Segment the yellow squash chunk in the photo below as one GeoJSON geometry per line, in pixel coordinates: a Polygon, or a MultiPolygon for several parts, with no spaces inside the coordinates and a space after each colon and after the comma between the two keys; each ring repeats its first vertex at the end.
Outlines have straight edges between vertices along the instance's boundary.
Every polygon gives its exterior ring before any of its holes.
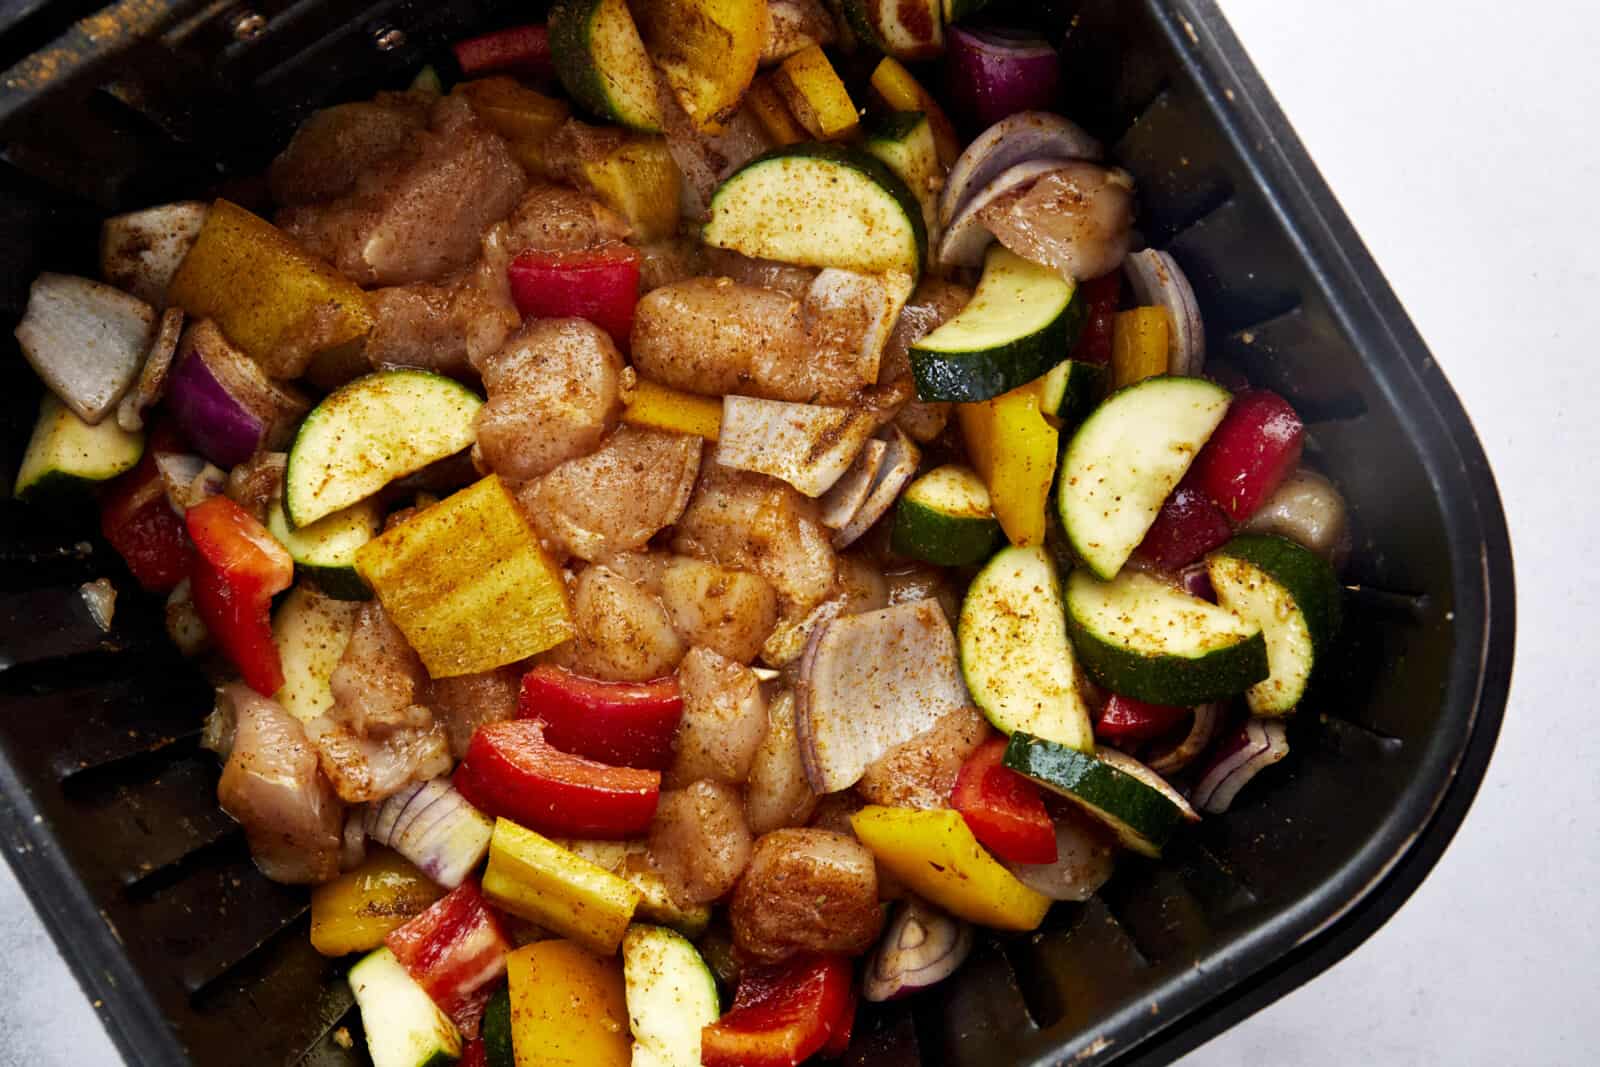
{"type": "Polygon", "coordinates": [[[356,555],[356,566],[434,678],[485,672],[547,650],[573,637],[574,630],[564,582],[510,493],[496,475],[491,475],[420,513],[363,546],[356,555]]]}
{"type": "Polygon", "coordinates": [[[620,841],[562,839],[557,843],[579,856],[617,875],[639,891],[640,897],[634,920],[671,927],[690,937],[698,936],[710,922],[711,908],[707,905],[684,908],[675,903],[664,879],[650,857],[648,846],[644,840],[620,841]]]}
{"type": "Polygon", "coordinates": [[[850,817],[856,836],[874,855],[879,863],[916,893],[956,916],[991,927],[1013,930],[1033,930],[1043,919],[1052,901],[1022,883],[979,845],[961,815],[952,809],[918,810],[870,805],[850,817]]]}
{"type": "Polygon", "coordinates": [[[410,863],[387,849],[373,849],[361,865],[311,890],[311,942],[316,951],[330,958],[380,948],[386,935],[440,899],[446,892],[410,863]]]}
{"type": "Polygon", "coordinates": [[[633,229],[633,237],[642,242],[660,241],[677,233],[680,210],[680,172],[669,151],[664,136],[633,133],[624,135],[617,146],[594,158],[581,161],[578,165],[584,179],[604,203],[624,217],[633,229]]]}
{"type": "Polygon", "coordinates": [[[745,99],[751,111],[776,145],[781,146],[797,143],[807,139],[806,131],[800,127],[773,83],[771,75],[764,75],[753,81],[745,99]]]}
{"type": "Polygon", "coordinates": [[[687,116],[701,129],[714,132],[732,115],[755,75],[767,28],[768,16],[766,0],[647,0],[631,4],[637,25],[646,47],[687,116]]]}
{"type": "Polygon", "coordinates": [[[513,914],[532,921],[597,953],[614,954],[640,900],[640,892],[625,880],[535,832],[500,817],[491,839],[488,862],[482,881],[483,893],[496,905],[513,914]]]}
{"type": "Polygon", "coordinates": [[[698,436],[713,442],[718,440],[722,415],[721,399],[691,394],[639,378],[630,390],[625,391],[622,421],[638,426],[698,436]]]}
{"type": "Polygon", "coordinates": [[[858,127],[859,115],[844,85],[819,45],[811,45],[785,60],[773,74],[775,87],[791,112],[811,137],[820,140],[840,140],[853,135],[858,127]]]}
{"type": "Polygon", "coordinates": [[[367,297],[356,285],[305,251],[270,223],[221,198],[213,204],[195,242],[170,283],[167,303],[181,307],[193,318],[213,318],[227,336],[273,377],[288,379],[300,376],[314,354],[361,343],[375,323],[367,297]]]}
{"type": "Polygon", "coordinates": [[[985,402],[956,406],[968,453],[989,489],[992,510],[1011,542],[1019,547],[1044,543],[1047,499],[1054,476],[1058,452],[1059,432],[1042,416],[1037,389],[1031,384],[985,402]]]}
{"type": "Polygon", "coordinates": [[[630,1067],[632,1051],[623,969],[620,960],[597,957],[575,942],[548,939],[521,948],[507,955],[507,965],[514,1059],[517,1067],[630,1067]]]}
{"type": "Polygon", "coordinates": [[[927,115],[940,163],[947,169],[954,165],[961,152],[961,144],[951,122],[933,97],[923,89],[906,68],[892,57],[885,57],[875,69],[870,78],[870,85],[892,111],[919,111],[927,115]]]}
{"type": "Polygon", "coordinates": [[[1167,373],[1169,360],[1169,313],[1162,307],[1147,306],[1116,313],[1113,326],[1112,364],[1113,388],[1119,389],[1143,379],[1167,373]]]}
{"type": "Polygon", "coordinates": [[[571,110],[565,102],[528,89],[510,77],[492,77],[460,83],[452,93],[465,97],[479,119],[504,138],[520,164],[532,174],[546,175],[544,144],[568,117],[571,110]]]}

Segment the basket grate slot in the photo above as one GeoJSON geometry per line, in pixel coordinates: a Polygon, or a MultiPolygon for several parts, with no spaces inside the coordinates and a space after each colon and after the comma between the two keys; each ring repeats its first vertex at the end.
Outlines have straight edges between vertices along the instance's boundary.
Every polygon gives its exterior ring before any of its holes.
{"type": "Polygon", "coordinates": [[[930,1061],[957,1067],[980,1067],[1018,1060],[1017,1047],[1039,1029],[1025,998],[1026,978],[1021,978],[1014,970],[997,938],[979,931],[978,942],[960,974],[914,999],[919,1048],[926,1050],[930,1061]]]}
{"type": "Polygon", "coordinates": [[[1111,159],[1135,176],[1140,196],[1139,226],[1152,245],[1164,244],[1171,236],[1220,206],[1232,196],[1233,184],[1218,144],[1195,114],[1193,106],[1171,88],[1157,96],[1110,151],[1111,159]]]}
{"type": "MultiPolygon", "coordinates": [[[[135,677],[72,691],[67,697],[74,712],[74,729],[64,737],[60,731],[41,730],[40,744],[54,747],[48,762],[56,777],[64,779],[126,759],[154,752],[198,734],[212,702],[210,686],[175,662],[171,671],[157,674],[142,671],[135,677]]],[[[36,698],[15,704],[19,715],[27,715],[29,706],[45,702],[36,698]]]]}
{"type": "Polygon", "coordinates": [[[860,1004],[850,1047],[843,1060],[846,1067],[919,1067],[922,1061],[914,1012],[908,1002],[890,1002],[878,1005],[864,1003],[860,1004]]]}
{"type": "Polygon", "coordinates": [[[1292,260],[1282,243],[1260,239],[1260,212],[1241,195],[1234,195],[1175,234],[1166,243],[1166,248],[1181,264],[1206,315],[1208,337],[1214,337],[1290,313],[1301,304],[1300,294],[1287,280],[1295,277],[1292,260]]]}
{"type": "Polygon", "coordinates": [[[1223,337],[1217,347],[1217,359],[1244,372],[1254,385],[1274,390],[1289,399],[1307,423],[1358,419],[1367,414],[1370,405],[1364,393],[1339,371],[1338,351],[1347,345],[1331,322],[1301,306],[1279,316],[1244,326],[1223,337]]]}
{"type": "Polygon", "coordinates": [[[1074,1028],[1089,1027],[1122,1000],[1138,992],[1151,963],[1099,895],[1060,918],[1056,917],[1066,910],[1059,905],[1043,930],[1020,942],[1012,955],[1030,1002],[1039,1014],[1039,1024],[1047,1029],[1063,1023],[1074,1028]]]}
{"type": "MultiPolygon", "coordinates": [[[[129,616],[139,617],[137,612],[115,612],[109,633],[98,626],[77,586],[56,587],[0,593],[0,673],[91,653],[118,652],[145,644],[152,639],[149,628],[129,624],[129,616]]],[[[128,604],[139,597],[135,590],[118,588],[119,604],[128,604]]]]}

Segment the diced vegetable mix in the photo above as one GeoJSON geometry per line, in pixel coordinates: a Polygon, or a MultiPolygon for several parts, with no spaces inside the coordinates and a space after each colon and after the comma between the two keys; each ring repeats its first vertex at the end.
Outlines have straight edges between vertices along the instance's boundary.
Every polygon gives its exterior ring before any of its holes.
{"type": "Polygon", "coordinates": [[[1176,259],[1131,245],[1134,186],[1094,139],[1061,115],[1059,56],[1036,37],[955,24],[982,4],[844,2],[835,8],[712,0],[560,0],[546,25],[511,26],[458,42],[402,91],[318,113],[271,169],[275,214],[189,200],[108,219],[100,249],[104,281],[42,275],[16,333],[47,391],[14,491],[29,502],[96,493],[102,533],[144,589],[163,595],[174,641],[234,674],[204,734],[226,763],[219,799],[243,823],[264,873],[312,888],[311,943],[324,956],[365,955],[349,974],[377,1065],[790,1065],[848,1047],[857,1001],[910,994],[956,971],[981,927],[1033,930],[1057,900],[1084,900],[1109,876],[1114,850],[1155,854],[1190,821],[1224,812],[1256,774],[1288,756],[1284,717],[1311,700],[1337,627],[1348,526],[1337,488],[1301,463],[1305,428],[1284,396],[1205,380],[1202,311],[1176,259]],[[941,102],[899,60],[939,62],[950,95],[941,102]],[[903,897],[869,959],[885,899],[903,897]],[[842,62],[842,40],[883,58],[842,62]]]}

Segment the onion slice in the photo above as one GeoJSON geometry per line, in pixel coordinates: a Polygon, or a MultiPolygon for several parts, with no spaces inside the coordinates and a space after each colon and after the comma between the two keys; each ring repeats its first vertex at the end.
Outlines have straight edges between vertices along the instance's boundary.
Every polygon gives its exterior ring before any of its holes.
{"type": "Polygon", "coordinates": [[[224,467],[233,467],[248,460],[258,449],[286,445],[297,420],[310,406],[305,396],[272,380],[245,353],[231,344],[212,320],[199,320],[184,331],[176,363],[169,381],[168,404],[179,427],[202,455],[224,467]]]}
{"type": "Polygon", "coordinates": [[[1085,815],[1072,808],[1063,805],[1052,812],[1057,846],[1057,859],[1050,864],[1005,864],[1022,883],[1053,900],[1064,901],[1083,901],[1093,895],[1113,874],[1117,851],[1104,832],[1085,815]]]}
{"type": "Polygon", "coordinates": [[[1262,770],[1282,760],[1289,752],[1285,727],[1281,721],[1250,717],[1238,731],[1221,746],[1217,755],[1191,792],[1191,798],[1195,806],[1209,814],[1221,814],[1227,810],[1240,790],[1262,770]]]}
{"type": "Polygon", "coordinates": [[[186,453],[155,453],[155,462],[169,503],[175,512],[181,516],[190,508],[213,496],[223,493],[227,486],[228,474],[200,456],[186,453]]]}
{"type": "Polygon", "coordinates": [[[408,785],[375,806],[368,806],[364,826],[368,837],[395,850],[443,887],[456,888],[487,854],[493,823],[461,796],[447,778],[443,777],[408,785]]]}
{"type": "Polygon", "coordinates": [[[994,236],[978,217],[980,211],[1004,195],[1024,188],[1048,173],[1067,165],[1072,160],[1051,157],[1030,159],[1009,168],[995,177],[977,193],[970,196],[951,221],[939,245],[938,262],[945,267],[982,267],[986,247],[995,240],[994,236]]]}
{"type": "Polygon", "coordinates": [[[31,286],[26,312],[14,331],[24,355],[42,381],[85,423],[98,424],[133,383],[150,344],[156,314],[148,304],[113,287],[84,278],[47,272],[40,275],[31,286]]]}
{"type": "Polygon", "coordinates": [[[1190,728],[1185,737],[1174,744],[1151,752],[1146,763],[1150,769],[1161,775],[1173,774],[1188,767],[1214,740],[1222,721],[1222,704],[1205,704],[1194,708],[1190,728]]]}
{"type": "Polygon", "coordinates": [[[868,963],[862,982],[862,996],[870,1002],[882,1002],[910,994],[934,985],[951,975],[966,959],[974,944],[973,930],[969,924],[945,914],[916,898],[908,898],[899,904],[879,945],[868,963]]]}
{"type": "Polygon", "coordinates": [[[768,475],[783,480],[811,498],[820,496],[844,475],[875,430],[875,417],[866,411],[731,395],[724,398],[716,461],[725,467],[768,475]]]}
{"type": "Polygon", "coordinates": [[[820,499],[821,508],[820,517],[822,522],[831,529],[838,530],[848,525],[867,499],[877,481],[888,447],[883,441],[875,439],[868,441],[850,468],[820,499]]]}
{"type": "Polygon", "coordinates": [[[1140,305],[1165,307],[1169,313],[1172,328],[1169,338],[1168,372],[1175,375],[1196,376],[1203,371],[1205,363],[1205,332],[1199,304],[1186,276],[1173,258],[1165,252],[1145,250],[1125,256],[1123,267],[1136,299],[1140,305]]]}
{"type": "Polygon", "coordinates": [[[130,432],[143,430],[143,412],[158,403],[164,395],[169,372],[180,339],[184,318],[183,310],[172,306],[162,313],[153,339],[133,387],[125,393],[118,405],[116,417],[119,427],[130,432]]]}
{"type": "Polygon", "coordinates": [[[185,201],[162,205],[108,218],[101,227],[100,259],[101,276],[109,283],[157,307],[163,306],[168,285],[197,237],[209,211],[209,204],[198,201],[185,201]]]}
{"type": "Polygon", "coordinates": [[[1095,754],[1101,761],[1158,791],[1177,807],[1186,821],[1199,822],[1200,816],[1188,800],[1159,774],[1143,763],[1113,748],[1098,745],[1095,754]]]}
{"type": "Polygon", "coordinates": [[[896,426],[891,425],[880,431],[878,437],[887,447],[870,491],[848,523],[839,528],[833,539],[835,550],[842,550],[860,538],[887,513],[916,472],[920,462],[920,451],[907,435],[896,426]]]}
{"type": "Polygon", "coordinates": [[[1023,111],[1009,116],[990,126],[965,149],[950,170],[939,204],[939,222],[947,226],[976,193],[1000,174],[1018,164],[1040,158],[1078,159],[1098,161],[1104,156],[1101,143],[1067,118],[1043,111],[1023,111]]]}

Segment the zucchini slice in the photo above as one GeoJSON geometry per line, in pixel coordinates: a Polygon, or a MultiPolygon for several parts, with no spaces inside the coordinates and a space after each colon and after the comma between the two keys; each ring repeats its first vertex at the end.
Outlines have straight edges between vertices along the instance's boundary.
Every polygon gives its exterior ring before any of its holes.
{"type": "Polygon", "coordinates": [[[1005,548],[982,569],[969,586],[958,620],[958,640],[963,674],[972,699],[996,728],[1008,734],[1020,731],[1089,753],[1094,749],[1093,732],[1082,690],[1082,682],[1064,621],[1061,586],[1051,559],[1043,546],[1005,548]]]}
{"type": "Polygon", "coordinates": [[[943,566],[970,566],[986,560],[1004,540],[1004,534],[992,511],[988,489],[974,470],[960,465],[944,465],[920,477],[907,489],[898,502],[892,535],[893,551],[943,566]]]}
{"type": "Polygon", "coordinates": [[[1104,760],[1039,737],[1020,732],[1012,734],[1003,758],[1004,765],[1071,801],[1110,828],[1127,848],[1151,857],[1159,857],[1161,850],[1187,817],[1186,812],[1158,788],[1104,760]]]}
{"type": "Polygon", "coordinates": [[[355,569],[355,552],[377,535],[383,519],[375,501],[365,500],[305,526],[291,529],[280,501],[274,504],[268,516],[268,530],[288,550],[300,574],[309,576],[327,597],[341,600],[365,600],[371,597],[371,590],[355,569]]]}
{"type": "Polygon", "coordinates": [[[1075,426],[1094,409],[1104,395],[1109,376],[1106,366],[1075,360],[1067,360],[1055,365],[1040,382],[1041,412],[1064,426],[1075,426]]]}
{"type": "Polygon", "coordinates": [[[18,471],[13,493],[18,499],[31,500],[87,488],[115,477],[134,467],[142,456],[144,444],[143,434],[121,429],[112,415],[93,425],[83,421],[48,390],[41,399],[40,412],[18,471]]]}
{"type": "Polygon", "coordinates": [[[510,1008],[509,983],[500,986],[491,996],[486,1007],[480,1029],[485,1051],[485,1067],[515,1067],[514,1041],[510,1008]]]}
{"type": "Polygon", "coordinates": [[[852,30],[862,39],[884,53],[901,60],[913,61],[937,58],[944,51],[944,33],[943,0],[842,0],[843,9],[852,30]]]}
{"type": "Polygon", "coordinates": [[[938,245],[938,196],[944,182],[945,169],[939,159],[931,123],[924,113],[917,111],[891,113],[863,142],[864,149],[882,162],[903,181],[921,206],[929,243],[938,245]]]}
{"type": "Polygon", "coordinates": [[[389,949],[382,948],[367,955],[349,970],[348,981],[359,1007],[369,1052],[374,1067],[444,1067],[460,1058],[463,1048],[462,1035],[415,980],[408,973],[389,949]]]}
{"type": "Polygon", "coordinates": [[[902,272],[918,277],[926,255],[927,237],[921,207],[905,183],[878,159],[854,148],[811,142],[778,148],[754,159],[726,179],[713,195],[702,237],[706,244],[736,251],[751,257],[816,267],[835,267],[866,273],[902,272]]]}
{"type": "Polygon", "coordinates": [[[1075,651],[1092,680],[1115,693],[1154,704],[1190,707],[1239,694],[1268,677],[1267,646],[1259,625],[1143,573],[1130,570],[1105,583],[1083,568],[1068,577],[1066,596],[1067,623],[1075,651]]]}
{"type": "Polygon", "coordinates": [[[717,1021],[721,1013],[718,991],[711,971],[693,944],[676,931],[652,925],[632,924],[622,942],[623,969],[630,1028],[634,1038],[633,1067],[701,1067],[701,1028],[717,1021]]]}
{"type": "Polygon", "coordinates": [[[1295,708],[1304,695],[1319,655],[1324,653],[1338,629],[1341,608],[1339,583],[1329,563],[1294,541],[1271,535],[1242,535],[1228,542],[1207,559],[1207,569],[1221,605],[1261,628],[1265,638],[1270,675],[1246,691],[1246,700],[1252,713],[1267,716],[1287,714],[1295,708]]]}
{"type": "Polygon", "coordinates": [[[1084,321],[1086,304],[1077,285],[1059,273],[1026,260],[996,243],[987,253],[984,270],[972,300],[957,315],[910,346],[909,354],[919,399],[926,401],[976,402],[999,396],[1045,375],[1075,343],[1084,321]]]}
{"type": "Polygon", "coordinates": [[[654,67],[625,0],[558,0],[549,10],[548,21],[552,60],[560,80],[573,99],[596,116],[644,132],[660,132],[663,122],[654,67]]]}
{"type": "Polygon", "coordinates": [[[1146,379],[1113,394],[1079,426],[1064,451],[1058,477],[1057,506],[1065,533],[1078,556],[1100,578],[1114,577],[1146,535],[1161,507],[1226,413],[1232,397],[1224,388],[1201,378],[1163,376],[1146,379]]]}
{"type": "Polygon", "coordinates": [[[356,379],[327,396],[304,418],[289,452],[285,474],[284,505],[287,521],[298,529],[369,497],[393,480],[463,450],[475,440],[475,418],[483,401],[463,384],[431,372],[410,369],[381,371],[356,379]]]}

